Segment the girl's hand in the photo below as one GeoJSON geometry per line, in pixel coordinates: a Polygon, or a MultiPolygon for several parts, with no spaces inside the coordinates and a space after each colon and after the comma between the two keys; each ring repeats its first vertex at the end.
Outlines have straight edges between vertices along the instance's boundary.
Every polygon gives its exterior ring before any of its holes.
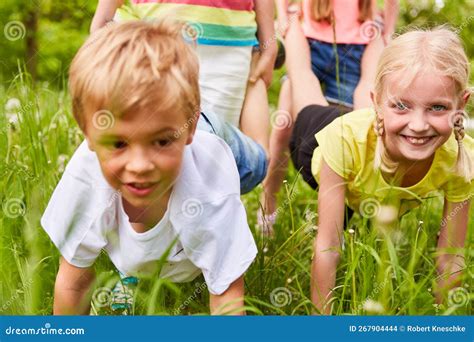
{"type": "Polygon", "coordinates": [[[278,17],[277,24],[277,34],[278,34],[283,38],[285,38],[287,32],[289,27],[289,19],[287,14],[285,12],[285,14],[278,17]]]}
{"type": "Polygon", "coordinates": [[[470,200],[456,203],[450,202],[445,198],[440,234],[437,247],[438,251],[436,259],[439,278],[436,293],[437,302],[442,303],[449,290],[460,285],[462,275],[462,271],[465,267],[463,254],[468,224],[470,204],[470,200]]]}
{"type": "Polygon", "coordinates": [[[331,169],[323,158],[321,167],[320,178],[320,184],[318,198],[318,215],[319,213],[318,231],[314,245],[314,257],[312,265],[311,280],[311,296],[313,303],[318,311],[323,314],[330,314],[330,307],[328,304],[332,294],[332,290],[335,286],[336,275],[336,271],[340,258],[340,250],[342,243],[342,239],[344,222],[345,200],[345,183],[344,179],[331,169]]]}
{"type": "Polygon", "coordinates": [[[255,68],[252,72],[249,79],[250,82],[254,83],[260,78],[266,83],[267,88],[271,86],[273,76],[273,72],[275,61],[277,55],[278,49],[276,45],[276,41],[272,41],[268,44],[264,43],[261,47],[261,51],[255,68]]]}
{"type": "Polygon", "coordinates": [[[93,33],[99,29],[105,26],[108,22],[112,21],[116,11],[119,7],[123,5],[124,0],[99,0],[95,14],[92,21],[90,29],[90,33],[93,33]]]}

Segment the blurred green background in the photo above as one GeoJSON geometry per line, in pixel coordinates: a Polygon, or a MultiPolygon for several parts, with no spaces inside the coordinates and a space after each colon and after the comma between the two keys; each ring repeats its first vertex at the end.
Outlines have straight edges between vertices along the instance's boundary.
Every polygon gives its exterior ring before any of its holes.
{"type": "MultiPolygon", "coordinates": [[[[1,0],[0,5],[0,21],[2,28],[0,39],[0,80],[4,85],[9,83],[18,72],[19,65],[25,65],[35,80],[46,81],[52,86],[62,87],[69,64],[75,53],[87,37],[90,24],[97,2],[93,0],[72,0],[64,1],[42,0],[1,0]]],[[[471,61],[474,61],[474,0],[401,0],[401,11],[398,25],[399,31],[404,31],[408,25],[423,27],[448,23],[460,32],[471,61]]],[[[276,77],[275,85],[272,89],[271,99],[274,100],[279,87],[276,77]]]]}

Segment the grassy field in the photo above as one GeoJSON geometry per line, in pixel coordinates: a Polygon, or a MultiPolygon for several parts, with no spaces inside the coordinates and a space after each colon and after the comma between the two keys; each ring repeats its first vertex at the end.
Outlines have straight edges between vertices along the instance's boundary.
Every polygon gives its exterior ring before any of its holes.
{"type": "MultiPolygon", "coordinates": [[[[51,194],[73,152],[83,138],[72,118],[68,95],[63,91],[52,90],[46,84],[33,87],[27,77],[22,74],[8,89],[0,88],[0,202],[1,206],[0,217],[0,314],[23,314],[46,315],[52,312],[54,282],[58,266],[59,253],[40,226],[40,218],[51,194]]],[[[471,265],[464,271],[463,286],[452,291],[446,304],[436,306],[434,300],[436,273],[433,259],[441,217],[441,199],[431,199],[404,217],[398,229],[385,236],[372,226],[369,219],[356,215],[344,233],[345,246],[337,277],[337,286],[333,304],[333,314],[442,315],[469,315],[473,313],[474,283],[474,211],[471,210],[469,231],[465,251],[466,265],[471,265]]],[[[249,314],[266,315],[307,315],[313,311],[309,297],[310,269],[313,240],[317,231],[317,195],[291,170],[280,196],[279,218],[274,240],[262,240],[255,231],[256,217],[260,188],[244,197],[250,225],[257,240],[259,254],[246,276],[246,303],[249,314]]],[[[173,284],[163,279],[142,279],[136,290],[136,303],[132,314],[208,314],[208,296],[203,278],[199,277],[195,282],[184,284],[173,284]]],[[[97,276],[92,311],[99,314],[113,314],[108,308],[111,290],[118,277],[106,255],[102,255],[96,265],[97,276]]]]}

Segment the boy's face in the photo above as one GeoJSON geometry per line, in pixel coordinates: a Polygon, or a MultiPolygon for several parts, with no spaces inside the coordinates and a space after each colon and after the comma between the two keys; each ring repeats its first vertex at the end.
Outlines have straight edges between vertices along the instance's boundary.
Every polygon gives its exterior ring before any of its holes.
{"type": "Polygon", "coordinates": [[[135,209],[165,208],[174,183],[180,172],[185,146],[191,143],[194,134],[196,123],[183,113],[174,111],[158,112],[147,112],[147,111],[128,113],[120,118],[107,111],[99,111],[92,115],[89,115],[85,133],[91,150],[96,151],[103,174],[109,184],[115,189],[121,192],[123,198],[135,209]]]}

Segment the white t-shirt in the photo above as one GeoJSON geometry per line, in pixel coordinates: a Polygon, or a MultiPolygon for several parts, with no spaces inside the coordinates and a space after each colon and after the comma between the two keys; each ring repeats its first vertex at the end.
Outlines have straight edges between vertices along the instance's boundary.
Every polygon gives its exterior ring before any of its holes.
{"type": "Polygon", "coordinates": [[[106,251],[117,269],[128,276],[148,275],[156,272],[159,261],[170,247],[160,275],[176,282],[190,281],[203,272],[209,291],[213,294],[221,294],[247,270],[257,254],[255,242],[248,226],[245,209],[240,199],[240,185],[238,172],[232,152],[223,140],[209,133],[197,131],[192,144],[186,146],[181,172],[173,188],[165,215],[157,225],[144,233],[138,233],[133,229],[123,208],[121,195],[108,184],[102,174],[96,154],[89,150],[87,143],[83,142],[74,154],[52,196],[41,221],[43,227],[66,260],[76,267],[88,267],[92,265],[102,250],[106,251]]]}

